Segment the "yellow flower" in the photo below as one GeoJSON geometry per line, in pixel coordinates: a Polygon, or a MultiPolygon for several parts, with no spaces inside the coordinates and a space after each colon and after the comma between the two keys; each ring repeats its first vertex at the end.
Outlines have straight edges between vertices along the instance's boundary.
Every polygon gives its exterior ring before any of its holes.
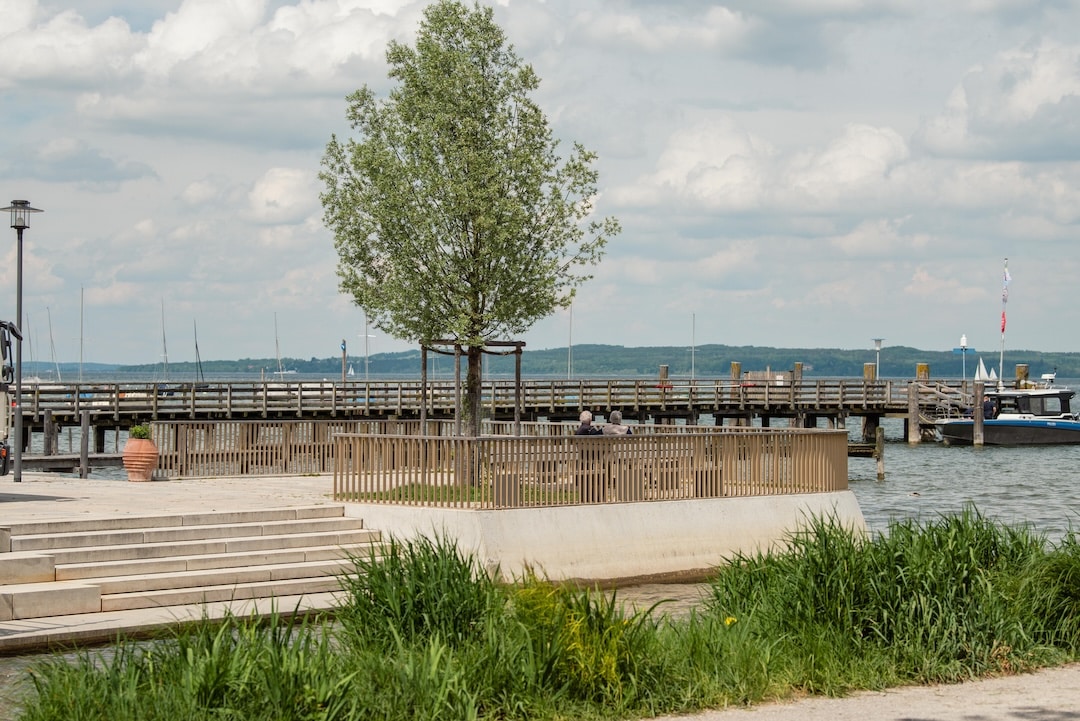
{"type": "Polygon", "coordinates": [[[730,626],[734,624],[737,620],[734,616],[729,616],[724,619],[724,622],[725,626],[730,626]]]}

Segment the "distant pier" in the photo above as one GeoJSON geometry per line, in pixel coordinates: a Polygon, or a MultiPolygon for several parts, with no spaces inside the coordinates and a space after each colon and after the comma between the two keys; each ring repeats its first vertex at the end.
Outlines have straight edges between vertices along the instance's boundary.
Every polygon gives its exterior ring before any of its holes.
{"type": "MultiPolygon", "coordinates": [[[[614,409],[639,423],[699,423],[706,416],[716,425],[782,424],[793,427],[846,427],[853,417],[863,421],[862,441],[872,443],[881,418],[903,418],[906,439],[917,443],[937,418],[963,413],[971,404],[972,384],[945,380],[781,379],[726,379],[664,380],[637,379],[523,380],[519,393],[513,380],[492,380],[483,382],[482,405],[484,416],[496,420],[519,419],[527,421],[575,419],[585,408],[601,416],[614,409]]],[[[81,425],[85,415],[94,435],[91,452],[104,453],[106,433],[123,431],[135,424],[156,421],[199,421],[256,419],[451,419],[460,403],[453,381],[437,380],[424,387],[418,379],[357,382],[301,381],[174,383],[53,383],[24,385],[22,411],[27,443],[32,432],[55,437],[57,430],[81,425]]]]}

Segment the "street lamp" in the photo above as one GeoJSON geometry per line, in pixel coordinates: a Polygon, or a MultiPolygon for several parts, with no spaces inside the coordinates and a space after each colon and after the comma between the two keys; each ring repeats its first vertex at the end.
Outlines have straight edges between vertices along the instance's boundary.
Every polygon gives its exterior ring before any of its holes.
{"type": "MultiPolygon", "coordinates": [[[[16,324],[20,329],[23,321],[22,301],[23,295],[23,231],[29,227],[29,214],[44,212],[40,209],[32,208],[27,200],[12,200],[10,206],[1,210],[10,211],[11,225],[17,232],[17,285],[16,324]]],[[[22,406],[22,335],[21,331],[16,337],[14,422],[13,427],[13,482],[22,482],[23,425],[22,406]]]]}
{"type": "Polygon", "coordinates": [[[966,382],[966,363],[967,341],[966,334],[962,334],[960,341],[960,345],[962,358],[962,384],[966,382]]]}
{"type": "Polygon", "coordinates": [[[880,354],[882,343],[885,338],[872,338],[875,345],[876,356],[875,367],[875,380],[880,379],[880,354]]]}

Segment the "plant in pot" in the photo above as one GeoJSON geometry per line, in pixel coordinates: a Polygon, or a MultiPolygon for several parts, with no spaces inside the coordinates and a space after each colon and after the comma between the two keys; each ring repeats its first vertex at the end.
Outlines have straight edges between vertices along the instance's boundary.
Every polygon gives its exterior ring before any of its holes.
{"type": "Polygon", "coordinates": [[[127,472],[129,481],[150,481],[158,460],[158,451],[151,437],[149,425],[139,424],[131,427],[128,432],[128,439],[125,444],[123,454],[123,465],[127,472]]]}

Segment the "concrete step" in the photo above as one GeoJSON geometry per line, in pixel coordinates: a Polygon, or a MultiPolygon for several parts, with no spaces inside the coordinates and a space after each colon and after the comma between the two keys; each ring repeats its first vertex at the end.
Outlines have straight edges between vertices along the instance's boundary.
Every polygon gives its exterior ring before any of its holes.
{"type": "Polygon", "coordinates": [[[82,613],[95,613],[101,611],[100,600],[101,596],[99,587],[93,584],[78,582],[44,582],[42,583],[16,584],[0,586],[0,621],[58,616],[82,613]]]}
{"type": "Polygon", "coordinates": [[[0,620],[7,620],[254,599],[267,599],[340,591],[340,575],[354,571],[350,555],[366,557],[382,542],[379,532],[363,528],[363,520],[344,517],[344,506],[317,506],[265,510],[97,519],[12,525],[9,535],[12,552],[0,555],[0,620]]]}
{"type": "Polygon", "coordinates": [[[134,529],[142,529],[185,526],[232,524],[250,522],[264,522],[337,517],[344,517],[344,507],[340,505],[321,505],[264,509],[227,511],[213,511],[198,513],[131,516],[17,523],[9,525],[12,536],[20,536],[134,529]]]}
{"type": "Polygon", "coordinates": [[[279,536],[290,533],[317,530],[350,530],[362,527],[362,520],[342,517],[325,518],[209,524],[190,526],[173,526],[143,529],[135,528],[115,530],[69,532],[11,536],[11,551],[43,551],[116,545],[163,544],[191,541],[259,536],[279,536]]]}
{"type": "Polygon", "coordinates": [[[67,549],[54,549],[39,552],[53,557],[57,566],[127,560],[263,552],[286,549],[326,546],[341,546],[346,547],[378,540],[379,532],[368,529],[355,528],[322,532],[293,533],[277,536],[259,535],[247,537],[210,539],[169,543],[116,545],[67,549]]]}
{"type": "Polygon", "coordinates": [[[324,576],[319,578],[307,578],[180,589],[102,595],[101,600],[101,611],[112,611],[187,605],[258,598],[275,598],[338,591],[341,587],[338,576],[324,576]]]}
{"type": "Polygon", "coordinates": [[[368,531],[366,541],[344,545],[306,546],[297,548],[277,549],[245,553],[225,553],[184,556],[66,564],[58,565],[55,570],[55,580],[75,580],[89,578],[206,570],[244,566],[296,563],[347,558],[350,552],[366,558],[372,543],[378,543],[379,535],[368,531]]]}
{"type": "Polygon", "coordinates": [[[6,585],[45,582],[56,580],[55,571],[55,559],[50,555],[33,552],[21,552],[17,553],[0,553],[0,584],[6,585]]]}
{"type": "Polygon", "coordinates": [[[231,586],[283,580],[313,579],[339,575],[354,570],[354,565],[345,558],[297,563],[269,564],[247,567],[239,566],[217,569],[93,578],[82,581],[98,586],[103,596],[175,589],[192,589],[200,587],[231,586]]]}

